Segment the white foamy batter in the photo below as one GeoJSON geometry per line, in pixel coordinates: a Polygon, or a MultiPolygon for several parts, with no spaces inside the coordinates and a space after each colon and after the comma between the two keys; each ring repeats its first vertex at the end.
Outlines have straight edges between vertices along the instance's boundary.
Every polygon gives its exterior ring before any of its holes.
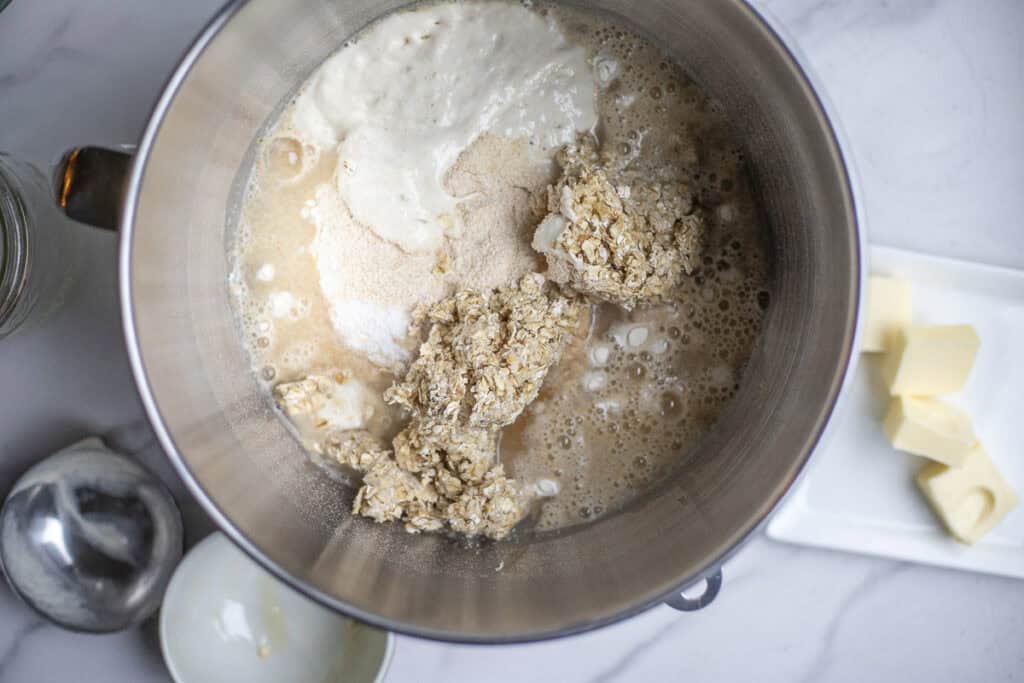
{"type": "Polygon", "coordinates": [[[596,125],[595,82],[585,49],[569,43],[554,20],[512,3],[448,3],[391,14],[326,61],[296,100],[291,127],[302,142],[337,152],[338,164],[335,179],[341,197],[357,221],[408,252],[434,252],[441,248],[444,236],[456,224],[455,200],[443,187],[443,178],[460,153],[485,131],[515,139],[526,137],[541,159],[596,125]]]}

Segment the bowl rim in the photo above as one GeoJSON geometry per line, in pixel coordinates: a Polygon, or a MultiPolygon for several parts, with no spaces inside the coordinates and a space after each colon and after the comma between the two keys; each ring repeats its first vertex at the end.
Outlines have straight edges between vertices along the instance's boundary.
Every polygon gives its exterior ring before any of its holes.
{"type": "MultiPolygon", "coordinates": [[[[208,549],[216,544],[225,543],[237,550],[241,549],[221,531],[213,531],[196,544],[185,554],[168,583],[164,595],[164,600],[175,591],[182,580],[179,570],[202,548],[208,549]]],[[[166,669],[175,683],[196,683],[185,678],[177,666],[176,661],[170,652],[167,640],[167,610],[162,607],[159,615],[158,624],[160,650],[166,669]]],[[[376,674],[372,683],[383,683],[394,658],[396,637],[391,631],[377,629],[384,637],[385,645],[376,674]]],[[[339,620],[352,620],[345,615],[339,613],[316,601],[318,607],[332,613],[339,620]]],[[[268,572],[261,564],[253,562],[258,571],[268,572]]],[[[298,595],[309,600],[303,593],[296,591],[298,595]]],[[[244,556],[251,561],[253,559],[243,552],[244,556]]],[[[273,579],[278,580],[276,576],[268,573],[273,579]]]]}

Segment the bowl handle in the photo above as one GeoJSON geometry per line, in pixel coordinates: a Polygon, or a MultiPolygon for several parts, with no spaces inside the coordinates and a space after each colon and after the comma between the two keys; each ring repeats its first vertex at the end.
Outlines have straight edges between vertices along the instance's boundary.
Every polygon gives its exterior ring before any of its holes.
{"type": "Polygon", "coordinates": [[[59,206],[71,219],[104,229],[117,230],[134,146],[126,146],[119,150],[96,147],[82,147],[73,149],[64,154],[55,169],[53,179],[55,198],[59,206]]]}
{"type": "Polygon", "coordinates": [[[691,612],[699,610],[709,605],[716,597],[720,590],[722,582],[722,569],[718,568],[704,579],[706,585],[702,594],[694,598],[688,597],[681,591],[677,594],[665,600],[665,604],[679,611],[691,612]]]}

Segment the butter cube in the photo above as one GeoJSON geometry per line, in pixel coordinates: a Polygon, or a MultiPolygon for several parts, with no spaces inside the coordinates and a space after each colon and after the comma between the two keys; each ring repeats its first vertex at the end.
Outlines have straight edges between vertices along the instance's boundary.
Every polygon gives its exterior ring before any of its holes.
{"type": "Polygon", "coordinates": [[[955,538],[967,544],[974,544],[999,523],[1019,503],[1019,498],[993,464],[981,444],[977,444],[971,451],[963,465],[959,467],[949,467],[940,463],[932,463],[923,467],[917,475],[917,483],[935,512],[955,538]]]}
{"type": "Polygon", "coordinates": [[[980,341],[972,325],[939,325],[929,326],[913,325],[896,332],[893,345],[884,358],[881,367],[882,376],[892,395],[921,395],[930,396],[954,393],[963,387],[973,365],[980,341]]]}
{"type": "Polygon", "coordinates": [[[882,427],[895,448],[917,455],[927,457],[950,466],[963,465],[976,441],[970,417],[964,410],[934,398],[899,396],[892,398],[882,427]]]}
{"type": "Polygon", "coordinates": [[[898,330],[910,326],[912,321],[912,302],[909,282],[889,277],[873,275],[869,278],[866,315],[861,344],[861,352],[876,352],[883,351],[890,347],[898,330]]]}

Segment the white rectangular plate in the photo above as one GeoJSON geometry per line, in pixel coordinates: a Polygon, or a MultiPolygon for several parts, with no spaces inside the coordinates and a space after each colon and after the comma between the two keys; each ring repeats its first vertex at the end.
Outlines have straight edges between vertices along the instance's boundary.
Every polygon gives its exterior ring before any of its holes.
{"type": "MultiPolygon", "coordinates": [[[[878,377],[878,355],[863,354],[825,442],[816,449],[807,471],[770,522],[767,532],[774,539],[961,569],[1024,578],[1024,505],[1014,510],[992,532],[972,548],[949,539],[914,484],[913,476],[926,460],[892,449],[879,424],[889,399],[878,377]]],[[[870,272],[907,279],[912,285],[915,323],[928,324],[972,323],[981,338],[981,348],[967,385],[961,393],[947,398],[968,410],[974,421],[975,431],[999,469],[1017,492],[1024,495],[1024,272],[940,258],[884,247],[870,248],[870,272]]]]}

